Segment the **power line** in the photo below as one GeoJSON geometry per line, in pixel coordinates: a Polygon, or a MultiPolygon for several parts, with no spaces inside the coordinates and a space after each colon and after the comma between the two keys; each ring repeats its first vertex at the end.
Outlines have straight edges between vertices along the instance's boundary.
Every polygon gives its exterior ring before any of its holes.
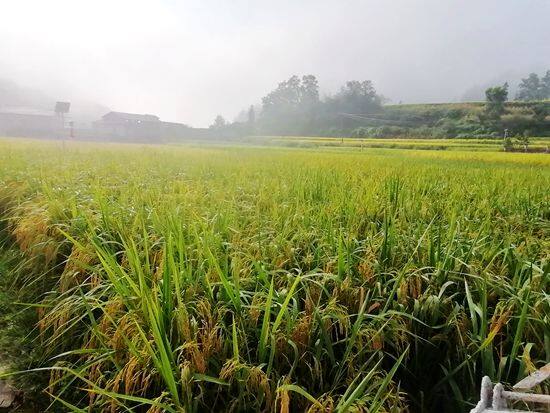
{"type": "Polygon", "coordinates": [[[385,119],[364,115],[359,114],[339,113],[340,116],[355,120],[362,121],[373,121],[382,123],[393,124],[399,126],[416,126],[416,124],[412,122],[385,119]]]}

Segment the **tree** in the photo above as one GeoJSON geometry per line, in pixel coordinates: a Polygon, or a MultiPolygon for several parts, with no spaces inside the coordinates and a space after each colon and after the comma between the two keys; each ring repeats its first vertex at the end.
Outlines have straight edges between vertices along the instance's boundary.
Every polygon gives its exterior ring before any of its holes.
{"type": "Polygon", "coordinates": [[[222,129],[227,126],[227,123],[225,119],[221,115],[217,115],[212,125],[210,125],[210,129],[215,129],[217,130],[222,129]]]}
{"type": "Polygon", "coordinates": [[[530,143],[530,138],[529,140],[530,132],[531,131],[525,130],[523,133],[523,134],[517,136],[516,138],[519,144],[523,146],[524,147],[524,151],[527,152],[528,150],[528,146],[530,143]]]}
{"type": "Polygon", "coordinates": [[[316,104],[319,100],[319,96],[318,83],[316,77],[312,75],[306,75],[301,78],[294,75],[287,80],[279,83],[276,89],[271,92],[262,99],[263,109],[269,111],[275,109],[289,108],[296,109],[304,105],[316,104]]]}
{"type": "Polygon", "coordinates": [[[546,117],[550,114],[549,108],[548,107],[545,103],[541,102],[532,105],[531,109],[533,113],[533,117],[536,122],[544,122],[546,117]]]}
{"type": "Polygon", "coordinates": [[[343,112],[359,114],[363,114],[370,113],[377,110],[381,107],[382,100],[380,96],[377,94],[372,82],[370,80],[362,81],[353,80],[347,82],[340,90],[338,94],[333,99],[333,105],[338,112],[343,112]]]}
{"type": "Polygon", "coordinates": [[[298,108],[300,104],[301,88],[301,80],[296,76],[292,76],[287,80],[279,83],[276,89],[275,89],[262,98],[262,123],[267,131],[278,133],[292,133],[295,128],[295,124],[298,119],[298,108]]]}
{"type": "Polygon", "coordinates": [[[503,145],[504,151],[512,151],[514,147],[514,145],[510,135],[508,129],[506,129],[504,130],[504,134],[503,145]]]}
{"type": "Polygon", "coordinates": [[[318,83],[316,77],[312,75],[306,75],[301,78],[297,76],[292,76],[289,79],[278,84],[277,88],[262,98],[262,123],[270,132],[291,133],[296,133],[305,132],[311,125],[317,114],[319,103],[319,94],[318,83]]]}
{"type": "Polygon", "coordinates": [[[486,89],[486,101],[485,112],[489,119],[494,120],[500,120],[500,118],[505,111],[504,103],[505,103],[508,97],[508,83],[506,83],[502,86],[497,86],[486,89]]]}
{"type": "Polygon", "coordinates": [[[288,134],[313,134],[333,127],[337,123],[342,126],[339,117],[341,113],[365,114],[379,111],[381,107],[383,98],[377,94],[371,81],[348,81],[336,95],[320,100],[319,85],[315,75],[305,75],[301,77],[293,76],[282,82],[262,99],[262,110],[257,125],[267,133],[288,134]]]}
{"type": "Polygon", "coordinates": [[[278,111],[284,108],[297,106],[300,101],[300,80],[297,76],[293,76],[285,81],[279,83],[276,89],[272,91],[262,99],[263,109],[265,112],[278,111]]]}
{"type": "Polygon", "coordinates": [[[508,152],[513,150],[513,143],[511,138],[509,135],[504,137],[503,145],[504,151],[508,152]]]}
{"type": "Polygon", "coordinates": [[[248,115],[247,122],[249,125],[254,125],[256,121],[256,117],[254,107],[255,106],[251,105],[248,111],[248,115]]]}
{"type": "Polygon", "coordinates": [[[253,105],[252,104],[249,108],[247,116],[247,121],[245,126],[247,133],[248,134],[252,134],[252,135],[256,133],[256,117],[255,110],[253,105]]]}
{"type": "Polygon", "coordinates": [[[532,73],[526,78],[522,79],[518,88],[517,99],[527,101],[544,99],[544,93],[543,86],[540,80],[538,75],[536,73],[532,73]]]}
{"type": "Polygon", "coordinates": [[[550,99],[550,70],[547,70],[545,74],[541,79],[541,84],[543,99],[550,99]]]}
{"type": "Polygon", "coordinates": [[[318,104],[319,100],[319,88],[317,78],[313,75],[306,75],[302,77],[301,88],[301,103],[311,106],[318,104]]]}

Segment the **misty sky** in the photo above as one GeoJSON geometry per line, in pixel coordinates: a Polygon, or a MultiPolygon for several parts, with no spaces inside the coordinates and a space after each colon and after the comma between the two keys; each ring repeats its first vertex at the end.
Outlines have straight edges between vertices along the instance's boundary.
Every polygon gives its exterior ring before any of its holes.
{"type": "Polygon", "coordinates": [[[259,103],[263,95],[292,74],[317,74],[323,92],[334,92],[346,79],[373,80],[378,90],[394,102],[431,102],[460,99],[468,89],[507,79],[514,80],[530,71],[541,71],[550,68],[550,0],[271,0],[225,0],[156,0],[2,0],[0,28],[0,78],[10,79],[22,85],[41,89],[57,99],[86,99],[103,104],[114,110],[157,114],[164,120],[185,122],[195,126],[208,126],[218,112],[230,119],[251,103],[259,103]]]}

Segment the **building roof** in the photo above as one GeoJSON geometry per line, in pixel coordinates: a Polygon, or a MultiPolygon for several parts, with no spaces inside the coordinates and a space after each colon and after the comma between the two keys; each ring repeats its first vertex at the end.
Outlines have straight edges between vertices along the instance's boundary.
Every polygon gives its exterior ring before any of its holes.
{"type": "Polygon", "coordinates": [[[140,122],[157,122],[161,119],[157,116],[149,114],[137,114],[121,112],[115,112],[113,111],[106,114],[102,117],[105,120],[123,120],[135,122],[139,121],[140,122]]]}

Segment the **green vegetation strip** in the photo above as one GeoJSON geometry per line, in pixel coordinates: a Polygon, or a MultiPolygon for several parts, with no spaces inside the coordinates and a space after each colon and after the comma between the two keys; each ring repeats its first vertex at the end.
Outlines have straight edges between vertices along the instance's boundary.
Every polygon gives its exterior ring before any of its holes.
{"type": "MultiPolygon", "coordinates": [[[[322,148],[322,147],[363,149],[372,148],[410,149],[429,150],[477,151],[487,151],[500,152],[504,151],[504,141],[501,139],[432,139],[428,138],[424,139],[402,138],[347,138],[325,137],[290,137],[260,136],[246,139],[250,142],[260,142],[283,146],[310,148],[322,148]]],[[[528,148],[529,152],[550,153],[550,138],[530,138],[528,148]]],[[[523,148],[517,144],[513,149],[517,152],[522,152],[523,148]]]]}

